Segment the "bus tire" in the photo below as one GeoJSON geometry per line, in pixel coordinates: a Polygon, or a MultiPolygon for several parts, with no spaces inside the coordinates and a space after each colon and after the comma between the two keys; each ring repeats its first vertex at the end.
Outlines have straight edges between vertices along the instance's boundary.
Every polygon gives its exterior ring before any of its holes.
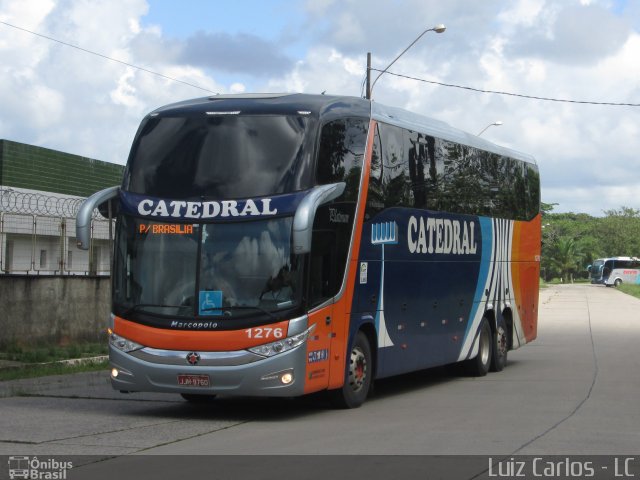
{"type": "Polygon", "coordinates": [[[507,327],[503,318],[498,324],[496,334],[495,332],[492,351],[490,371],[495,372],[500,372],[505,368],[507,361],[508,348],[509,348],[507,327]]]}
{"type": "Polygon", "coordinates": [[[464,362],[465,369],[469,375],[479,377],[485,376],[488,372],[492,361],[493,337],[487,318],[483,318],[480,325],[478,337],[479,346],[478,349],[478,354],[474,358],[464,362]]]}
{"type": "Polygon", "coordinates": [[[182,398],[190,403],[197,404],[204,404],[208,403],[212,401],[217,397],[213,394],[201,394],[183,393],[180,394],[182,398]]]}
{"type": "Polygon", "coordinates": [[[618,278],[614,281],[614,286],[617,288],[618,287],[622,284],[622,280],[618,278]]]}
{"type": "Polygon", "coordinates": [[[372,360],[371,347],[367,336],[360,330],[356,336],[348,358],[349,363],[344,384],[341,388],[329,391],[330,398],[331,402],[335,407],[345,409],[352,408],[356,408],[362,405],[366,399],[369,393],[372,384],[373,366],[372,360]]]}

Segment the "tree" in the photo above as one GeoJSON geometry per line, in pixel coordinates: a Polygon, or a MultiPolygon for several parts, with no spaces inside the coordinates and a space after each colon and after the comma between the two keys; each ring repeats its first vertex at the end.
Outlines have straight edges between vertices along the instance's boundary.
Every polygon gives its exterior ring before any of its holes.
{"type": "Polygon", "coordinates": [[[601,228],[595,234],[599,239],[605,250],[605,256],[640,256],[640,210],[622,206],[619,210],[611,210],[605,211],[606,217],[601,219],[601,228]]]}
{"type": "Polygon", "coordinates": [[[569,278],[574,274],[587,275],[586,266],[598,258],[617,256],[640,256],[640,210],[623,206],[619,209],[604,211],[605,217],[595,217],[582,213],[552,213],[555,204],[543,203],[542,257],[541,268],[545,280],[556,277],[569,278]],[[566,257],[576,256],[580,264],[571,269],[571,262],[566,257]],[[573,239],[573,247],[567,244],[568,239],[573,239]],[[569,252],[572,248],[574,253],[569,252]]]}
{"type": "Polygon", "coordinates": [[[576,272],[582,269],[581,264],[584,255],[576,241],[570,237],[560,237],[552,248],[551,257],[549,260],[551,264],[560,274],[565,283],[573,281],[573,277],[576,272]]]}

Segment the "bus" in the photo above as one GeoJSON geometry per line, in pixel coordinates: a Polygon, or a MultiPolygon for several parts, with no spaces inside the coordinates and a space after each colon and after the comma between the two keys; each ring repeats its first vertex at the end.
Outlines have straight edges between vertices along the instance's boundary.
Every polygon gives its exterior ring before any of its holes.
{"type": "Polygon", "coordinates": [[[616,262],[615,268],[613,268],[604,283],[608,287],[612,286],[619,287],[622,283],[633,284],[640,284],[640,259],[633,257],[628,261],[622,261],[616,262]]]}
{"type": "Polygon", "coordinates": [[[504,369],[508,352],[536,339],[541,236],[540,181],[535,159],[422,116],[355,97],[297,94],[215,96],[177,103],[157,109],[144,118],[133,141],[122,184],[97,193],[85,201],[76,218],[79,247],[88,248],[92,211],[97,207],[116,219],[109,342],[112,387],[123,392],[176,392],[189,401],[207,401],[217,395],[293,397],[326,390],[337,407],[354,408],[365,402],[373,380],[460,361],[472,376],[504,369]]]}
{"type": "MultiPolygon", "coordinates": [[[[617,287],[622,283],[625,270],[640,268],[640,263],[637,258],[633,257],[617,256],[619,257],[612,257],[596,259],[588,268],[590,279],[592,284],[603,284],[607,286],[615,285],[617,287]]],[[[628,277],[625,279],[630,283],[635,283],[635,279],[628,277]]]]}

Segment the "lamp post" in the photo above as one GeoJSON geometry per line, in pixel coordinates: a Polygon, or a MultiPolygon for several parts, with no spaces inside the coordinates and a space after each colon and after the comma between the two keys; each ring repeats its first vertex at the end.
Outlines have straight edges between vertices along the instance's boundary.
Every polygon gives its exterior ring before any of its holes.
{"type": "Polygon", "coordinates": [[[492,126],[499,126],[503,125],[503,122],[501,121],[496,121],[488,125],[480,131],[477,135],[477,136],[481,136],[486,130],[492,126]]]}
{"type": "Polygon", "coordinates": [[[439,24],[431,28],[425,30],[410,44],[398,55],[394,59],[383,71],[382,69],[371,85],[371,53],[368,51],[367,58],[366,92],[366,99],[371,99],[372,91],[376,83],[381,76],[405,53],[419,40],[428,32],[432,31],[438,33],[443,33],[446,29],[445,24],[439,24]]]}

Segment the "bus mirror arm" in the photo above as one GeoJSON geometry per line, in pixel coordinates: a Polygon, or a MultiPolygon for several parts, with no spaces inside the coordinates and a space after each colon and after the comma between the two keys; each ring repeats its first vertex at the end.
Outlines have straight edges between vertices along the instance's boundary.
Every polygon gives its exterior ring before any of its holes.
{"type": "Polygon", "coordinates": [[[89,250],[91,223],[91,219],[93,214],[93,210],[102,204],[119,196],[119,186],[113,186],[95,193],[89,197],[81,204],[76,217],[76,235],[78,248],[85,250],[89,250]]]}
{"type": "Polygon", "coordinates": [[[316,212],[320,206],[337,198],[344,193],[346,182],[339,182],[339,183],[317,186],[313,188],[310,192],[301,202],[296,211],[293,222],[293,251],[297,254],[309,253],[311,248],[312,230],[316,212]]]}

